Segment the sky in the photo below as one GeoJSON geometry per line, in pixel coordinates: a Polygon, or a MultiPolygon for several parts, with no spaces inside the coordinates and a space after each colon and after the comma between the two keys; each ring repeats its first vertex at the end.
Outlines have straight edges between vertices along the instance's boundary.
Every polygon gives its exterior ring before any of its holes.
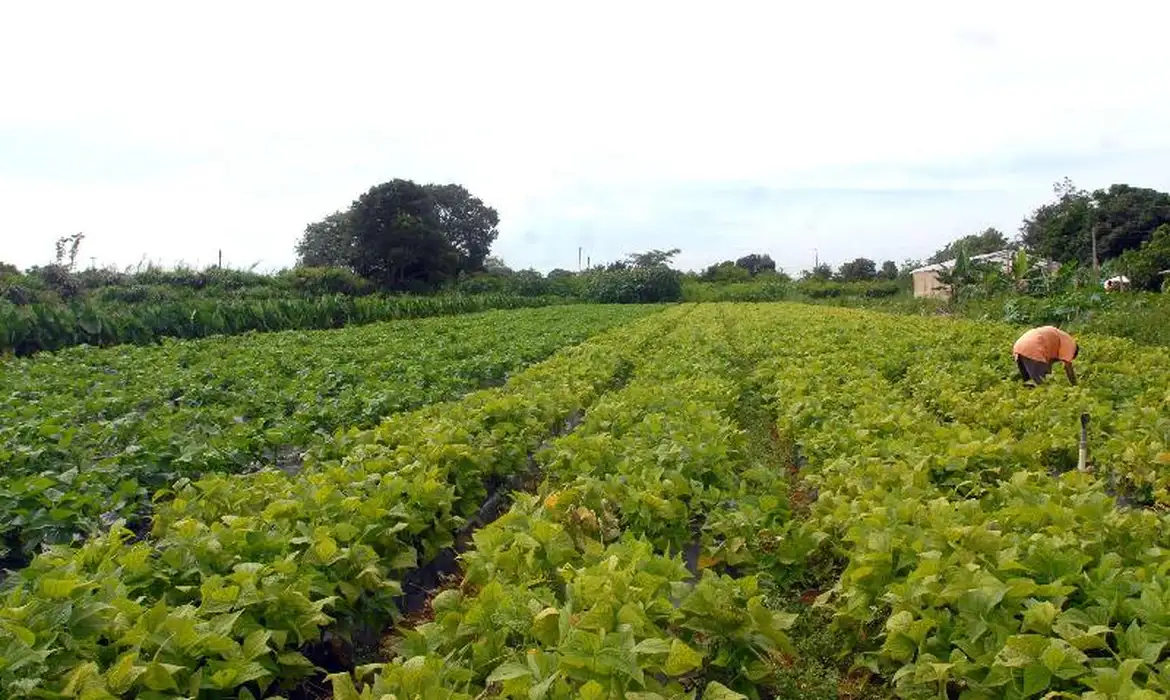
{"type": "Polygon", "coordinates": [[[754,252],[769,253],[788,272],[864,256],[880,261],[924,258],[953,238],[994,226],[1012,236],[1031,209],[1052,198],[1052,184],[1066,175],[1088,190],[1118,182],[1170,191],[1170,96],[1164,34],[1170,3],[1120,0],[1109,7],[1085,2],[735,2],[344,2],[67,2],[0,5],[0,260],[23,267],[50,262],[57,237],[82,231],[81,265],[214,264],[272,270],[295,263],[295,244],[306,224],[344,207],[372,186],[395,178],[461,184],[500,212],[500,235],[492,251],[514,268],[576,269],[579,249],[595,263],[654,248],[680,248],[677,265],[689,270],[754,252]]]}

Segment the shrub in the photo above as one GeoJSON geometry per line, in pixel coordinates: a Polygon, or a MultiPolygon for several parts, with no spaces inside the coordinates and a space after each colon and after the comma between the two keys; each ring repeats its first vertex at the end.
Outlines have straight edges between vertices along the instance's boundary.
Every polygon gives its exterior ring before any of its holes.
{"type": "Polygon", "coordinates": [[[682,299],[681,274],[665,266],[653,266],[651,267],[638,267],[621,270],[594,271],[586,274],[585,296],[588,300],[604,303],[657,303],[678,301],[682,299]]]}

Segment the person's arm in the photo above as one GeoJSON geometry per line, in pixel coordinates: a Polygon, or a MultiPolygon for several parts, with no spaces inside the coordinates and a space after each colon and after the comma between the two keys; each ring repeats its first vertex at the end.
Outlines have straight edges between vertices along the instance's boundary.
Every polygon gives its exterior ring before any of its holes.
{"type": "Polygon", "coordinates": [[[1066,375],[1071,386],[1077,386],[1077,381],[1075,372],[1074,367],[1072,362],[1065,362],[1064,365],[1066,375]]]}

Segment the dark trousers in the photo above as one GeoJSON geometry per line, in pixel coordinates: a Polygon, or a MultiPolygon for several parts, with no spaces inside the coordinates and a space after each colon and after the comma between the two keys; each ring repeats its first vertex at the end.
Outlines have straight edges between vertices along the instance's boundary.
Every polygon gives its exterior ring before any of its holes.
{"type": "Polygon", "coordinates": [[[1045,378],[1050,372],[1052,368],[1052,363],[1048,362],[1043,362],[1022,356],[1023,355],[1016,355],[1016,360],[1021,379],[1026,382],[1030,380],[1037,384],[1042,383],[1045,378]]]}

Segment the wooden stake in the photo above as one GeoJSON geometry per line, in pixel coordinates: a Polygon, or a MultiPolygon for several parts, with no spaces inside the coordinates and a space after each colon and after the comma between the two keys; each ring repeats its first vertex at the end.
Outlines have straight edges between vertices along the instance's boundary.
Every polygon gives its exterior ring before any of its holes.
{"type": "Polygon", "coordinates": [[[1078,463],[1078,470],[1082,472],[1089,471],[1087,464],[1088,450],[1088,442],[1087,431],[1089,420],[1089,413],[1082,413],[1080,417],[1080,433],[1078,463]]]}

